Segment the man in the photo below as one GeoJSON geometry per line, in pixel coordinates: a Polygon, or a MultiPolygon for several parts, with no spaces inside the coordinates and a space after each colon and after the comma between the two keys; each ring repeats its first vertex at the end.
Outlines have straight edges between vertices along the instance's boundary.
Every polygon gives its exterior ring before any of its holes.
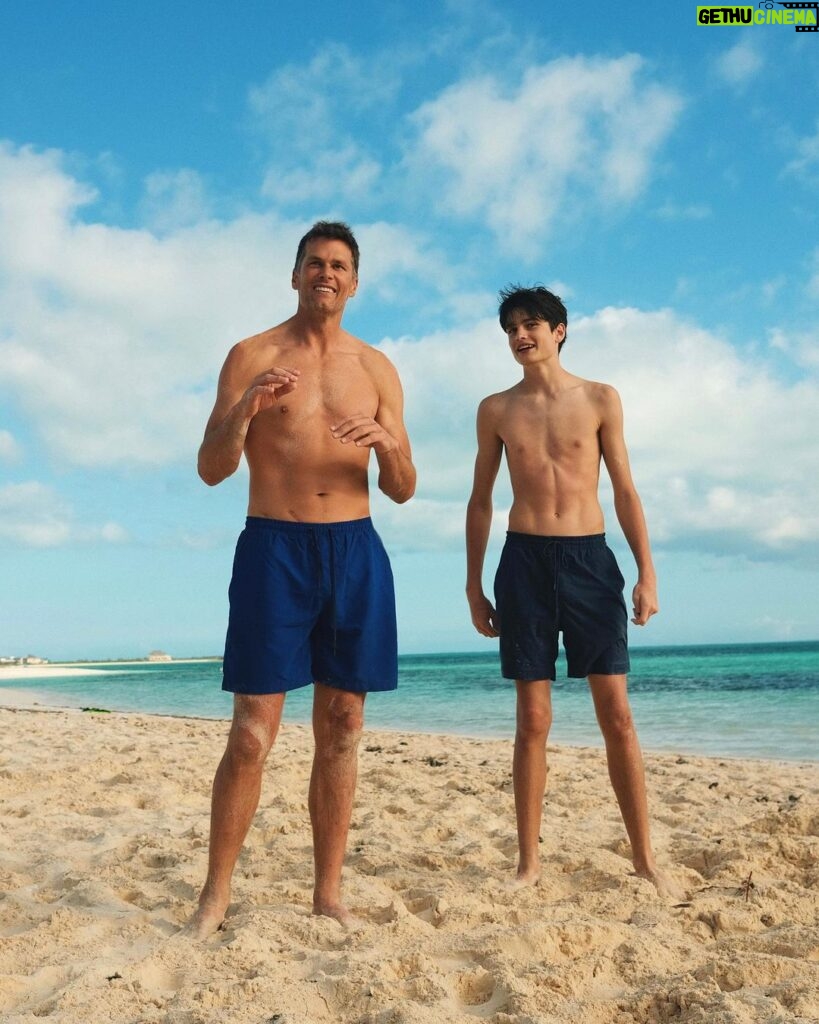
{"type": "Polygon", "coordinates": [[[313,911],[349,926],[353,918],[341,900],[341,875],[357,774],[357,755],[366,692],[395,689],[398,681],[393,582],[387,555],[369,519],[368,463],[371,450],[376,454],[379,488],[397,503],[406,502],[415,491],[415,474],[403,418],[403,396],[397,372],[385,356],[341,328],[342,314],[358,283],[359,248],[347,224],[318,221],[299,242],[291,283],[299,298],[296,314],[282,324],[234,345],[221,371],[215,405],[199,452],[198,473],[208,485],[218,484],[236,470],[244,452],[250,470],[248,522],[238,541],[231,583],[223,688],[234,693],[234,711],[228,742],[213,784],[208,876],[188,931],[201,939],[219,929],[229,904],[231,875],[259,801],[263,765],[279,729],[286,692],[314,682],[313,723],[315,750],[309,793],[315,868],[313,911]]]}
{"type": "Polygon", "coordinates": [[[501,293],[499,318],[515,360],[524,368],[520,383],[481,402],[477,418],[478,449],[466,523],[467,593],[473,624],[481,635],[500,638],[502,676],[516,680],[517,718],[513,771],[519,850],[516,884],[536,885],[540,872],[538,844],[546,779],[546,743],[552,719],[551,697],[559,630],[563,635],[570,676],[588,678],[598,720],[605,741],[609,773],[630,840],[635,872],[665,891],[669,885],[657,870],[650,842],[643,764],[627,696],[627,614],[622,594],[624,581],[604,537],[604,518],[597,494],[601,456],[612,481],[616,514],[637,564],[638,579],[633,591],[633,623],[642,626],[658,611],[657,586],[642,506],[631,476],[623,432],[620,399],[612,387],[575,377],[560,365],[559,353],[567,334],[567,311],[561,300],[546,288],[511,288],[501,293]],[[513,492],[508,534],[495,579],[496,610],[484,594],[481,577],[492,518],[492,491],[504,450],[513,492]]]}

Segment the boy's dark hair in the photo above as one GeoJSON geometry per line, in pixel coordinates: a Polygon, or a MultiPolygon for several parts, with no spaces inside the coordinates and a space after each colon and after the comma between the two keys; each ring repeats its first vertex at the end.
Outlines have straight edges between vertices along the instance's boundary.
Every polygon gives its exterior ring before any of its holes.
{"type": "Polygon", "coordinates": [[[357,276],[359,267],[359,247],[351,229],[346,223],[333,221],[317,221],[299,242],[294,266],[294,270],[298,270],[309,242],[315,239],[328,239],[341,241],[348,246],[352,254],[354,270],[357,276]]]}
{"type": "MultiPolygon", "coordinates": [[[[560,297],[542,286],[524,287],[520,285],[511,285],[499,292],[499,320],[501,327],[505,332],[508,318],[514,310],[521,310],[528,316],[548,322],[551,329],[555,330],[561,322],[567,329],[568,315],[567,310],[560,297]]],[[[566,335],[558,346],[558,352],[563,347],[566,335]]]]}

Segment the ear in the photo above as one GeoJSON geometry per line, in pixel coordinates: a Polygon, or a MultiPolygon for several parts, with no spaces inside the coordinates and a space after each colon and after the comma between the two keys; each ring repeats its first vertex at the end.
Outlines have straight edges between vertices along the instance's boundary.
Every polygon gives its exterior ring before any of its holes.
{"type": "Polygon", "coordinates": [[[555,334],[558,342],[564,341],[566,336],[566,331],[567,329],[565,324],[559,323],[555,330],[555,334]]]}
{"type": "Polygon", "coordinates": [[[291,275],[291,288],[294,290],[298,290],[298,269],[294,268],[291,275]]]}
{"type": "Polygon", "coordinates": [[[354,297],[357,291],[358,285],[358,275],[354,274],[352,286],[348,297],[350,298],[354,297]]]}

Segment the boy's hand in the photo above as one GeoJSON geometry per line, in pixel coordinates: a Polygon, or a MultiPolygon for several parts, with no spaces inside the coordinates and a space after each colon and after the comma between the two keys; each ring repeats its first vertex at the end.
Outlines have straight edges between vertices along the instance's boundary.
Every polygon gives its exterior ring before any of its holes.
{"type": "Polygon", "coordinates": [[[632,623],[640,626],[645,625],[650,617],[659,611],[656,584],[649,584],[638,581],[633,590],[632,598],[633,604],[633,614],[632,623]]]}
{"type": "Polygon", "coordinates": [[[469,599],[472,622],[478,632],[485,637],[494,638],[500,635],[497,627],[496,610],[484,594],[469,599]]]}

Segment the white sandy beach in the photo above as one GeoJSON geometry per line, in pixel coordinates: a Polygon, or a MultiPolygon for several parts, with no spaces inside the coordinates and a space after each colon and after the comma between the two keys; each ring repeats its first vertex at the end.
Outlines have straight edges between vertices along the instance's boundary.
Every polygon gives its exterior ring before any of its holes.
{"type": "Polygon", "coordinates": [[[260,809],[235,875],[234,899],[225,928],[203,944],[176,934],[191,913],[205,873],[210,785],[228,723],[129,715],[0,708],[0,816],[0,1019],[8,1023],[144,1024],[305,1024],[309,1022],[559,1024],[815,1022],[819,1017],[819,765],[648,755],[647,766],[655,839],[660,858],[687,893],[678,905],[660,898],[649,883],[633,877],[601,750],[554,749],[543,831],[544,876],[539,888],[511,892],[505,887],[514,869],[515,841],[509,742],[368,731],[362,744],[360,780],[345,876],[346,899],[364,923],[359,933],[345,933],[335,922],[311,916],[311,843],[306,804],[311,748],[308,729],[286,724],[268,764],[260,809]]]}

